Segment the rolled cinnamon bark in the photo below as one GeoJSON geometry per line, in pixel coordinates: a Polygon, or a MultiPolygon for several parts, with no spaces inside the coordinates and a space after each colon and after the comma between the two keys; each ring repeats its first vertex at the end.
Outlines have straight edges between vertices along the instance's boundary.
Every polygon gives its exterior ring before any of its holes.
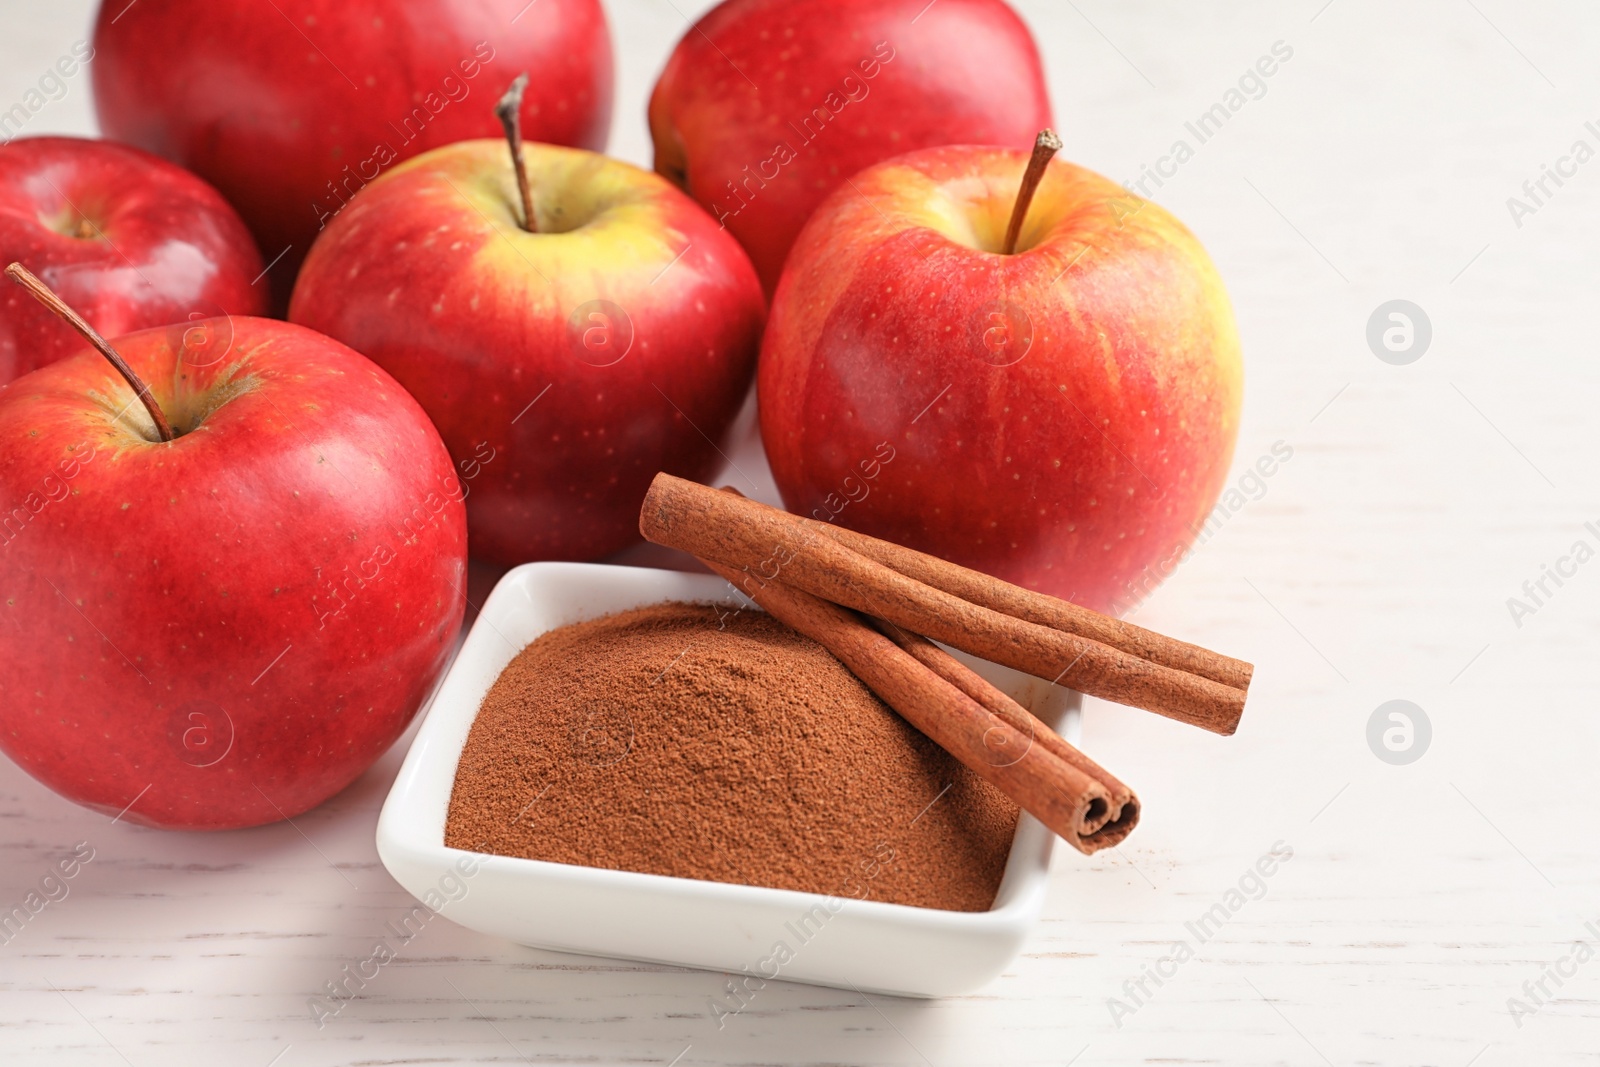
{"type": "Polygon", "coordinates": [[[778,580],[795,588],[978,656],[1104,699],[1148,710],[1222,734],[1234,733],[1243,710],[1245,692],[1209,678],[1150,661],[1098,641],[1005,614],[914,579],[834,540],[820,523],[663,473],[656,476],[641,509],[641,531],[646,539],[749,573],[764,581],[778,580]]]}
{"type": "Polygon", "coordinates": [[[1035,592],[922,552],[829,523],[819,523],[812,527],[848,548],[913,579],[980,606],[1028,621],[1091,639],[1144,660],[1206,678],[1243,691],[1248,690],[1253,674],[1252,664],[1196,646],[1046,594],[1035,592]]]}
{"type": "MultiPolygon", "coordinates": [[[[1121,842],[1137,822],[1137,803],[1124,785],[1107,775],[1105,783],[1078,764],[1098,768],[1084,756],[1070,762],[1060,751],[1071,746],[1018,706],[1009,717],[996,713],[849,610],[777,581],[763,581],[709,558],[702,561],[779,620],[826,648],[904,719],[1082,853],[1091,853],[1121,842]],[[1018,728],[1015,712],[1026,718],[1026,728],[1018,728]]],[[[923,640],[922,644],[942,656],[947,655],[923,640]]]]}
{"type": "Polygon", "coordinates": [[[1031,744],[1041,746],[1099,782],[1106,791],[1110,802],[1101,825],[1125,824],[1117,840],[1129,833],[1138,822],[1139,802],[1131,789],[1045,724],[1015,700],[934,643],[883,621],[869,620],[877,629],[924,665],[1030,739],[1031,744]]]}

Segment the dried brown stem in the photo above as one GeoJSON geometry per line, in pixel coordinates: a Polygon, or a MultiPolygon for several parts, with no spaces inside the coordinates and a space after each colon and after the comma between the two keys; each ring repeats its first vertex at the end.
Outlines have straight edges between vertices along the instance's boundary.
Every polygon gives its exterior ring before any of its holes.
{"type": "Polygon", "coordinates": [[[510,149],[522,207],[521,229],[531,233],[538,233],[531,190],[524,156],[520,122],[520,114],[523,96],[528,83],[528,76],[525,71],[515,78],[496,106],[496,113],[502,124],[510,149]]]}
{"type": "Polygon", "coordinates": [[[152,418],[161,441],[165,442],[174,440],[176,435],[147,385],[108,342],[58,295],[42,281],[19,263],[13,262],[5,270],[6,275],[25,289],[46,308],[66,322],[109,361],[133,389],[152,418]]]}
{"type": "Polygon", "coordinates": [[[1016,200],[1006,235],[1003,252],[1007,256],[1015,253],[1019,237],[1035,195],[1052,159],[1063,146],[1063,142],[1052,129],[1044,129],[1038,136],[1016,200]]]}

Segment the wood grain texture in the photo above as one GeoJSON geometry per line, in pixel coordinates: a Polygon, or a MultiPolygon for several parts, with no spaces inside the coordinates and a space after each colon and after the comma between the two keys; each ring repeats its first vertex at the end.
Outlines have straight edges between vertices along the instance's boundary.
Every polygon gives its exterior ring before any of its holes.
{"type": "MultiPolygon", "coordinates": [[[[1299,2],[1178,3],[1016,0],[1044,46],[1067,158],[1131,181],[1186,139],[1194,152],[1155,193],[1206,242],[1235,300],[1247,365],[1244,417],[1229,499],[1196,554],[1132,618],[1256,662],[1249,715],[1231,740],[1091,700],[1082,747],[1139,786],[1143,823],[1125,847],[1087,858],[1059,849],[1043,922],[1009,972],[973,996],[923,1003],[775,983],[722,1031],[705,1010],[724,982],[718,975],[519,949],[435,919],[321,1030],[305,1005],[412,903],[376,862],[372,826],[399,759],[394,752],[334,801],[289,824],[227,835],[162,835],[73,808],[0,762],[0,909],[11,908],[80,840],[96,849],[69,889],[0,948],[0,1063],[281,1067],[399,1063],[926,1065],[1540,1067],[1599,1063],[1600,959],[1580,964],[1559,988],[1546,976],[1600,918],[1600,732],[1592,665],[1600,630],[1600,562],[1587,562],[1517,623],[1505,603],[1600,524],[1593,460],[1600,367],[1593,358],[1600,162],[1588,162],[1516,226],[1506,206],[1596,120],[1600,20],[1586,4],[1299,2]],[[1373,309],[1396,297],[1424,306],[1435,328],[1430,352],[1406,368],[1380,363],[1364,341],[1373,309]],[[1433,721],[1432,748],[1408,767],[1379,762],[1365,740],[1373,709],[1394,697],[1416,701],[1433,721]],[[1281,39],[1294,52],[1203,145],[1186,130],[1281,39]],[[1190,930],[1281,840],[1294,854],[1201,942],[1190,930]],[[1131,1015],[1113,1019],[1109,1002],[1176,952],[1182,938],[1194,949],[1131,1015]],[[1540,979],[1556,995],[1518,1025],[1507,1005],[1540,979]],[[1279,442],[1293,457],[1249,478],[1279,442]]],[[[615,153],[649,165],[642,105],[672,43],[706,0],[609,0],[620,55],[615,153]]],[[[0,110],[11,107],[90,26],[89,2],[0,0],[0,110]]],[[[93,132],[86,81],[32,116],[25,132],[93,132]]],[[[747,424],[724,481],[775,502],[747,424]]]]}

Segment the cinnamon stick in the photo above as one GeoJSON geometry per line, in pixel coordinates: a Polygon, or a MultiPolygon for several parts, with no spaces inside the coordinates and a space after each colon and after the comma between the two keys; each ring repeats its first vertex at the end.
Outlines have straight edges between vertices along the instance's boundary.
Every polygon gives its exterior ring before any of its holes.
{"type": "Polygon", "coordinates": [[[1126,824],[1119,840],[1138,823],[1139,802],[1131,789],[1058,734],[1011,697],[934,643],[879,620],[871,620],[874,626],[920,662],[990,711],[1030,738],[1031,744],[1041,746],[1102,784],[1111,802],[1104,815],[1104,824],[1126,824]]]}
{"type": "Polygon", "coordinates": [[[1035,592],[922,552],[829,523],[818,523],[816,528],[844,546],[916,580],[986,608],[1093,640],[1148,661],[1203,677],[1243,691],[1249,688],[1254,668],[1250,663],[1222,655],[1046,594],[1035,592]]]}
{"type": "MultiPolygon", "coordinates": [[[[1104,782],[1079,765],[1096,766],[1084,756],[1070,762],[1060,751],[1071,746],[1021,708],[1003,717],[924,664],[919,657],[872,628],[850,610],[777,581],[766,581],[714,560],[702,561],[776,618],[822,645],[908,722],[1078,850],[1088,854],[1121,842],[1137,822],[1137,803],[1124,785],[1107,775],[1104,782]],[[1017,714],[1026,720],[1025,729],[1017,726],[1017,714]]],[[[946,654],[919,638],[907,637],[914,647],[918,641],[942,656],[946,654]]]]}
{"type": "Polygon", "coordinates": [[[1208,678],[1148,660],[1095,640],[1000,612],[915,579],[845,546],[828,534],[823,524],[662,473],[654,479],[641,511],[641,531],[647,540],[751,573],[769,581],[782,575],[782,583],[978,656],[1113,702],[1139,707],[1222,734],[1234,733],[1242,713],[1245,691],[1208,678]]]}

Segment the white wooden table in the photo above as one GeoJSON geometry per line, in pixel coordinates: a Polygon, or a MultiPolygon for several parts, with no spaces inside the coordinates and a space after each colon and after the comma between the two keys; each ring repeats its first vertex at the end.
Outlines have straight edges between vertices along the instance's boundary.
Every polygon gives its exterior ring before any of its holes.
{"type": "MultiPolygon", "coordinates": [[[[524,950],[436,919],[320,1030],[306,1004],[412,903],[376,861],[372,827],[404,744],[343,795],[290,824],[204,837],[147,831],[71,807],[9,765],[0,766],[0,911],[21,902],[56,859],[85,841],[95,857],[0,952],[0,1063],[301,1065],[442,1062],[758,1064],[1371,1064],[1450,1067],[1600,1063],[1600,801],[1594,647],[1600,638],[1600,564],[1586,565],[1518,624],[1506,602],[1568,551],[1600,513],[1593,463],[1600,378],[1594,311],[1600,276],[1600,162],[1589,162],[1518,224],[1506,202],[1581,138],[1598,150],[1600,18],[1578,0],[1532,7],[1501,0],[1113,3],[1109,0],[1018,0],[1044,44],[1068,156],[1121,180],[1138,178],[1278,40],[1294,54],[1155,194],[1206,241],[1230,286],[1243,331],[1249,376],[1236,476],[1281,440],[1294,454],[1137,615],[1138,621],[1256,661],[1260,666],[1243,730],[1229,741],[1090,701],[1085,746],[1141,790],[1145,822],[1124,849],[1091,860],[1059,853],[1045,920],[1011,971],[975,996],[920,1003],[776,983],[722,1031],[706,1013],[718,975],[524,950]],[[1364,337],[1373,310],[1400,297],[1425,309],[1434,337],[1423,358],[1402,367],[1378,360],[1364,337]],[[1382,762],[1367,744],[1368,718],[1389,699],[1415,701],[1433,726],[1427,754],[1406,766],[1382,762]],[[1273,846],[1294,851],[1251,899],[1229,894],[1273,846]]],[[[622,54],[614,152],[647,164],[644,100],[696,0],[609,0],[622,54]]],[[[0,109],[18,99],[46,64],[89,31],[89,2],[0,1],[0,109]]],[[[33,119],[28,132],[94,130],[86,78],[33,119]]]]}

